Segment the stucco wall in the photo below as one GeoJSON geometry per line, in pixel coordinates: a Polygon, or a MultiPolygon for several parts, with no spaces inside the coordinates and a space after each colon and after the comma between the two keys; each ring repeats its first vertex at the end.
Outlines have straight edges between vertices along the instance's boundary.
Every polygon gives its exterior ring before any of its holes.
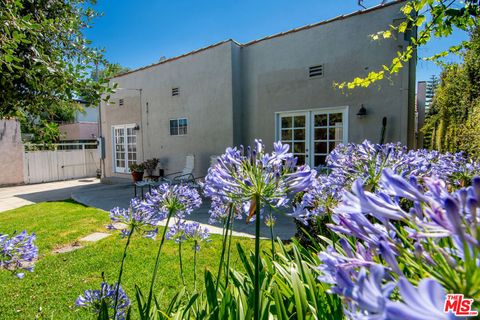
{"type": "MultiPolygon", "coordinates": [[[[144,136],[144,160],[155,157],[160,158],[166,173],[181,171],[185,165],[185,156],[192,153],[195,157],[195,176],[204,175],[210,164],[210,156],[222,153],[226,147],[233,144],[232,79],[232,43],[226,42],[208,50],[154,67],[113,79],[117,83],[119,88],[141,88],[142,120],[138,117],[140,113],[138,92],[135,107],[131,106],[132,99],[124,100],[124,110],[136,110],[131,112],[118,111],[118,107],[108,108],[102,107],[102,130],[106,138],[107,164],[106,175],[112,175],[111,158],[112,145],[110,132],[112,124],[130,123],[137,120],[142,129],[139,134],[144,136]],[[180,136],[171,136],[169,130],[169,119],[186,117],[188,121],[188,134],[180,136]],[[172,97],[172,90],[175,86],[179,88],[180,95],[172,97]],[[106,114],[104,109],[110,110],[106,114]]],[[[118,98],[131,94],[132,90],[118,90],[113,100],[118,102],[118,98]]],[[[139,158],[142,159],[141,152],[139,158]]]]}
{"type": "Polygon", "coordinates": [[[80,123],[76,123],[60,125],[59,129],[62,135],[60,140],[83,140],[96,139],[98,132],[98,122],[82,122],[80,123]]]}
{"type": "Polygon", "coordinates": [[[385,29],[397,18],[401,18],[399,10],[402,4],[396,4],[382,9],[331,22],[305,30],[258,42],[242,48],[243,110],[242,124],[243,142],[251,144],[254,138],[262,138],[268,147],[273,143],[275,136],[275,112],[345,106],[349,106],[349,142],[361,142],[364,138],[378,143],[380,136],[382,119],[385,115],[389,119],[386,134],[386,141],[400,141],[407,144],[408,68],[404,68],[399,75],[392,78],[393,82],[383,81],[366,89],[360,88],[350,91],[343,92],[333,87],[334,82],[348,81],[374,70],[379,70],[383,64],[389,65],[399,48],[407,44],[403,38],[377,41],[371,41],[369,35],[385,29]],[[321,64],[325,65],[323,77],[309,79],[308,74],[308,67],[321,64]],[[360,107],[363,103],[369,115],[360,120],[356,115],[360,107]]]}
{"type": "Polygon", "coordinates": [[[0,119],[0,185],[6,185],[21,184],[24,182],[23,169],[23,157],[24,147],[21,141],[21,131],[19,122],[15,120],[8,120],[0,119]]]}
{"type": "MultiPolygon", "coordinates": [[[[140,108],[141,92],[138,90],[118,90],[116,94],[112,95],[111,100],[113,103],[106,104],[102,102],[101,112],[102,126],[102,135],[105,139],[105,151],[106,157],[104,161],[104,177],[122,177],[129,178],[130,174],[120,173],[113,173],[113,157],[112,153],[113,149],[112,142],[112,126],[116,125],[135,124],[140,125],[140,130],[136,130],[137,148],[137,162],[143,162],[143,153],[142,130],[144,130],[143,126],[141,126],[141,112],[140,108]],[[124,102],[123,106],[119,106],[119,98],[123,98],[124,102]]],[[[129,87],[123,86],[120,88],[126,88],[133,89],[136,87],[129,87]]]]}

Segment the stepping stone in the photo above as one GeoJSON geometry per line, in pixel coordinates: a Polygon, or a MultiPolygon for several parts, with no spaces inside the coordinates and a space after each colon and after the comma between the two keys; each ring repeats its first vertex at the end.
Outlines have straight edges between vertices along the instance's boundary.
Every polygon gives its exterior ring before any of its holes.
{"type": "Polygon", "coordinates": [[[96,232],[85,237],[80,239],[80,241],[91,242],[96,242],[105,238],[111,235],[111,234],[108,233],[96,232]]]}
{"type": "Polygon", "coordinates": [[[59,248],[53,250],[53,253],[56,254],[71,252],[79,249],[83,248],[83,246],[76,242],[76,243],[59,248]]]}

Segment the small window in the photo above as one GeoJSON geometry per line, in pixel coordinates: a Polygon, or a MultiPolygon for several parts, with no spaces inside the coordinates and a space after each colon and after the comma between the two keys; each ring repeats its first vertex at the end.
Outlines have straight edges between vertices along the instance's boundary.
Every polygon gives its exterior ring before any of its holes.
{"type": "Polygon", "coordinates": [[[185,118],[180,118],[178,119],[171,119],[170,122],[170,135],[186,135],[188,131],[188,126],[187,119],[185,118]]]}
{"type": "Polygon", "coordinates": [[[123,106],[124,104],[124,99],[119,99],[119,106],[123,106]]]}
{"type": "Polygon", "coordinates": [[[177,86],[176,88],[172,88],[172,96],[178,96],[179,94],[179,89],[177,86]]]}
{"type": "Polygon", "coordinates": [[[323,76],[323,70],[324,72],[323,64],[321,65],[313,66],[309,67],[309,76],[310,78],[319,77],[323,76]]]}

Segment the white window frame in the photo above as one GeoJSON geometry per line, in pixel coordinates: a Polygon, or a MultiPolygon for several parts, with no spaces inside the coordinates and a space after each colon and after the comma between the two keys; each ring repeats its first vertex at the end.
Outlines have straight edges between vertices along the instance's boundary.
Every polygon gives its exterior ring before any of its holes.
{"type": "Polygon", "coordinates": [[[188,124],[189,122],[187,117],[181,117],[177,118],[173,118],[169,119],[169,126],[168,128],[170,137],[171,136],[183,136],[188,135],[189,130],[189,126],[188,124]],[[186,133],[180,133],[180,128],[179,121],[181,120],[185,120],[186,122],[186,133]],[[177,121],[177,134],[172,134],[171,129],[171,121],[177,121]]]}
{"type": "MultiPolygon", "coordinates": [[[[343,131],[343,135],[342,139],[344,144],[348,142],[349,114],[349,106],[341,106],[337,107],[333,107],[310,109],[298,110],[275,112],[275,141],[281,140],[281,117],[284,116],[306,115],[306,129],[305,138],[306,148],[308,145],[308,161],[305,163],[312,167],[313,167],[315,158],[313,133],[314,131],[314,115],[321,114],[338,113],[342,113],[343,120],[342,125],[343,131]]],[[[291,149],[290,152],[294,152],[291,149]]]]}
{"type": "MultiPolygon", "coordinates": [[[[115,173],[130,173],[128,162],[128,142],[127,129],[134,129],[136,126],[136,124],[125,124],[123,125],[112,125],[111,131],[112,133],[111,139],[112,143],[112,171],[115,173]],[[116,139],[115,130],[118,129],[124,129],[124,140],[125,168],[117,167],[116,160],[116,139]]],[[[137,141],[134,142],[137,148],[137,141]]],[[[136,152],[138,158],[138,149],[136,152]]]]}

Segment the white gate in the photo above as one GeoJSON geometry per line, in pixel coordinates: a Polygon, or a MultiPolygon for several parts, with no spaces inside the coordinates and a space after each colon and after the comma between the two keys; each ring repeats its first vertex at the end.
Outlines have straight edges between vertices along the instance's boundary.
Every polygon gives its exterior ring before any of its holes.
{"type": "Polygon", "coordinates": [[[66,143],[64,144],[57,144],[49,146],[37,145],[26,145],[24,156],[24,175],[25,183],[38,183],[56,181],[95,176],[97,168],[99,168],[99,158],[96,143],[66,143]]]}

